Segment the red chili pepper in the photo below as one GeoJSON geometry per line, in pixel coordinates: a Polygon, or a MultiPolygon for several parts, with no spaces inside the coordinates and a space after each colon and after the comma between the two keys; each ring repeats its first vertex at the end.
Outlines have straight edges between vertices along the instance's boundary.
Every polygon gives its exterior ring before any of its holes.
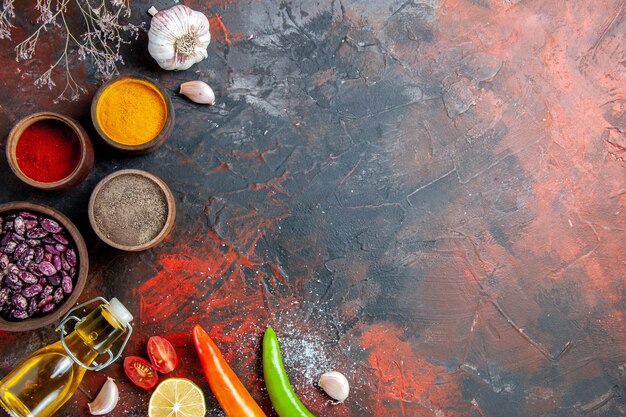
{"type": "Polygon", "coordinates": [[[213,341],[200,325],[195,325],[193,329],[193,340],[211,390],[217,399],[227,417],[267,417],[226,362],[218,348],[213,341]]]}

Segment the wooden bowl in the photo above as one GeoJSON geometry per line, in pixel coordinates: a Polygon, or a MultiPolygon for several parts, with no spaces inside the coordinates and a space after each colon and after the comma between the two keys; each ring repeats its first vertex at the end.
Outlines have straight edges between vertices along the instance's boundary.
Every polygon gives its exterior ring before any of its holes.
{"type": "Polygon", "coordinates": [[[99,135],[108,146],[123,153],[132,154],[142,154],[150,152],[156,149],[162,145],[170,135],[173,129],[175,121],[175,112],[170,97],[164,89],[152,79],[141,75],[124,74],[110,80],[101,86],[97,91],[92,101],[91,108],[91,118],[95,129],[99,135]],[[106,89],[114,84],[126,80],[137,80],[148,84],[159,93],[165,104],[167,115],[164,125],[159,133],[152,139],[145,143],[137,145],[127,145],[116,141],[106,134],[98,119],[98,104],[106,89]]]}
{"type": "Polygon", "coordinates": [[[40,112],[27,116],[16,123],[10,132],[7,140],[6,149],[6,154],[9,166],[18,178],[30,186],[44,190],[66,190],[80,183],[89,173],[93,167],[94,159],[94,152],[92,144],[86,132],[78,122],[71,118],[57,113],[49,112],[40,112]],[[80,156],[78,164],[72,173],[66,177],[58,181],[52,182],[41,182],[28,177],[21,169],[18,163],[16,149],[20,138],[26,129],[36,123],[45,120],[54,120],[59,121],[70,127],[76,134],[78,138],[80,146],[80,156]]]}
{"type": "Polygon", "coordinates": [[[40,213],[49,217],[55,220],[65,228],[73,241],[77,249],[78,269],[73,290],[57,308],[57,309],[41,317],[29,318],[19,321],[12,321],[6,320],[0,317],[0,330],[17,332],[18,331],[26,331],[40,328],[59,321],[62,316],[77,302],[83,290],[88,276],[89,262],[87,248],[82,236],[74,224],[65,216],[56,210],[44,205],[26,202],[12,202],[10,203],[0,204],[0,216],[13,212],[22,211],[30,211],[40,213]]]}
{"type": "MultiPolygon", "coordinates": [[[[134,252],[146,250],[157,245],[167,236],[173,227],[175,221],[176,209],[174,197],[168,186],[159,178],[145,171],[133,169],[125,169],[114,172],[103,179],[97,184],[90,197],[88,209],[89,219],[93,229],[100,239],[112,247],[126,251],[134,252]],[[101,193],[111,196],[115,195],[114,188],[119,186],[124,178],[130,178],[134,176],[140,177],[135,182],[139,184],[135,190],[134,185],[126,185],[124,196],[135,196],[140,194],[136,189],[145,188],[145,184],[151,188],[150,193],[162,200],[165,206],[165,216],[162,227],[160,222],[155,224],[155,229],[153,237],[133,243],[123,242],[121,238],[115,238],[122,233],[138,239],[144,232],[140,229],[133,229],[130,217],[143,219],[149,217],[153,212],[145,209],[146,204],[139,203],[135,204],[127,203],[126,207],[120,199],[109,201],[106,210],[102,207],[106,205],[99,197],[101,193]],[[128,212],[128,218],[119,221],[113,230],[110,226],[107,230],[99,224],[97,212],[103,213],[107,212],[114,213],[119,210],[124,214],[128,212]]],[[[108,223],[114,223],[123,216],[116,214],[106,215],[108,223]]]]}

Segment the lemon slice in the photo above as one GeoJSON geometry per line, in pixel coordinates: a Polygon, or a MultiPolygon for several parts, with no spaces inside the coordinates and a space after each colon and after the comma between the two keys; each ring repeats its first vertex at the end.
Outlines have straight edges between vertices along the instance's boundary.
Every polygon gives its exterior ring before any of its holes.
{"type": "Polygon", "coordinates": [[[152,394],[149,402],[148,417],[204,417],[206,412],[206,408],[204,395],[202,391],[196,384],[189,380],[184,378],[169,378],[158,385],[152,394]]]}

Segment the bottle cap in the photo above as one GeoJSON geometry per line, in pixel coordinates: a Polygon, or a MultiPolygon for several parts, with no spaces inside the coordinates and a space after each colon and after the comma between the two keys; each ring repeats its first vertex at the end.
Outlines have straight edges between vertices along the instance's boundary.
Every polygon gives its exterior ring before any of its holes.
{"type": "Polygon", "coordinates": [[[116,298],[112,298],[109,303],[107,307],[110,313],[114,315],[116,319],[126,327],[133,319],[132,315],[120,301],[116,298]]]}

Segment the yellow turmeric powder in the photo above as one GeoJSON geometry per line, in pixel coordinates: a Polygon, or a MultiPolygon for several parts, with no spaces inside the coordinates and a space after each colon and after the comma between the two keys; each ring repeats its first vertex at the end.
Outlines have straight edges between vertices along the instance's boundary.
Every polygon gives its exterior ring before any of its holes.
{"type": "Polygon", "coordinates": [[[167,116],[167,109],[165,101],[161,93],[151,84],[142,80],[141,79],[123,79],[110,85],[102,92],[96,107],[96,115],[99,126],[110,139],[118,143],[131,146],[144,144],[155,138],[160,132],[165,124],[167,116]]]}

